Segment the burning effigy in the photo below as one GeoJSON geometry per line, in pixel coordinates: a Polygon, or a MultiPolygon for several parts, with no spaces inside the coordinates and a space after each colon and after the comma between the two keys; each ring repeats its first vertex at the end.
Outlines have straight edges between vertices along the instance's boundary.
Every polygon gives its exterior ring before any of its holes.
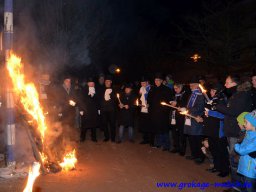
{"type": "Polygon", "coordinates": [[[21,106],[25,112],[26,116],[30,118],[30,120],[25,119],[27,133],[32,147],[35,159],[39,162],[34,164],[29,174],[27,186],[25,191],[32,191],[33,183],[36,177],[40,174],[39,172],[40,166],[43,173],[56,172],[63,170],[67,171],[74,169],[77,162],[76,154],[74,149],[67,147],[67,143],[63,142],[62,135],[63,131],[62,126],[60,122],[47,122],[45,115],[48,112],[44,112],[41,104],[39,100],[39,95],[35,85],[30,82],[26,82],[26,78],[23,72],[23,65],[20,58],[13,53],[11,53],[7,59],[7,69],[12,82],[13,88],[18,101],[17,106],[21,106]]]}

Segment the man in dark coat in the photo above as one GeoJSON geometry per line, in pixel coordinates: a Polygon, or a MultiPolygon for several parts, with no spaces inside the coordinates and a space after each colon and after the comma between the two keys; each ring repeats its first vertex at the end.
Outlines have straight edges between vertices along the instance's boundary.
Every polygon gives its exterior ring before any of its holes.
{"type": "Polygon", "coordinates": [[[148,96],[149,113],[151,122],[152,133],[155,134],[155,147],[162,147],[164,151],[166,151],[170,149],[169,127],[169,118],[170,108],[169,108],[160,104],[163,102],[169,103],[173,98],[173,96],[171,90],[167,87],[162,84],[163,82],[163,77],[159,72],[155,77],[155,87],[150,90],[148,96]]]}
{"type": "Polygon", "coordinates": [[[238,141],[239,143],[239,138],[241,131],[236,120],[237,116],[243,112],[247,111],[251,111],[252,107],[252,99],[250,90],[252,85],[248,82],[240,85],[240,80],[239,76],[235,75],[229,75],[226,79],[225,86],[227,90],[227,92],[230,96],[228,100],[226,105],[220,104],[216,106],[217,111],[221,112],[224,116],[224,133],[228,140],[229,148],[229,153],[231,172],[231,182],[242,182],[241,177],[241,176],[237,174],[237,169],[239,157],[237,157],[237,155],[234,150],[234,146],[238,141]]]}
{"type": "Polygon", "coordinates": [[[62,124],[67,125],[72,128],[75,126],[75,107],[77,103],[77,100],[75,92],[72,86],[71,85],[71,77],[68,75],[64,77],[63,84],[59,87],[56,89],[56,93],[58,96],[56,102],[59,109],[59,115],[61,118],[62,124]]]}
{"type": "Polygon", "coordinates": [[[80,142],[84,142],[86,138],[86,133],[89,128],[91,131],[91,139],[93,142],[97,142],[96,133],[96,129],[99,125],[99,104],[98,95],[95,90],[95,85],[94,81],[92,77],[91,77],[87,79],[87,84],[84,89],[81,90],[80,94],[79,107],[81,118],[81,127],[80,142]]]}
{"type": "Polygon", "coordinates": [[[116,112],[118,104],[117,95],[115,91],[112,86],[112,77],[110,76],[106,76],[105,81],[105,88],[104,92],[100,95],[100,109],[103,120],[104,128],[104,135],[105,137],[104,142],[110,141],[109,140],[111,136],[111,142],[115,142],[116,132],[116,112]],[[110,127],[110,132],[109,130],[110,127]]]}
{"type": "Polygon", "coordinates": [[[252,96],[253,106],[253,110],[255,110],[256,108],[256,72],[254,72],[251,78],[252,83],[253,87],[252,85],[252,92],[251,90],[252,96]]]}
{"type": "Polygon", "coordinates": [[[123,140],[124,134],[124,130],[127,126],[128,127],[129,139],[130,142],[134,142],[133,138],[134,126],[134,122],[135,108],[136,98],[132,91],[132,85],[133,84],[129,83],[125,85],[124,92],[120,94],[120,101],[119,105],[118,118],[119,130],[118,143],[121,143],[123,140]]]}
{"type": "Polygon", "coordinates": [[[206,108],[204,120],[203,134],[208,138],[209,148],[210,151],[213,157],[213,161],[214,167],[210,169],[206,169],[212,173],[216,172],[220,172],[217,176],[224,177],[228,176],[229,172],[229,157],[227,148],[228,144],[227,139],[224,135],[223,129],[224,125],[224,115],[216,110],[216,105],[219,104],[226,104],[226,99],[225,95],[224,95],[221,90],[222,88],[220,84],[215,84],[210,86],[210,93],[211,103],[206,105],[206,108]]]}
{"type": "MultiPolygon", "coordinates": [[[[171,114],[171,119],[170,119],[172,134],[173,142],[173,148],[171,152],[174,153],[175,153],[179,152],[181,156],[184,156],[185,155],[186,147],[186,136],[184,133],[184,128],[185,116],[180,114],[178,111],[174,110],[173,110],[171,114]]],[[[186,107],[188,100],[188,99],[190,95],[190,91],[185,88],[183,84],[179,83],[175,83],[174,85],[175,97],[174,101],[172,102],[171,103],[172,106],[182,108],[182,107],[186,107]]]]}
{"type": "Polygon", "coordinates": [[[148,144],[150,141],[150,135],[151,129],[148,127],[152,126],[150,124],[148,109],[148,104],[147,100],[149,91],[151,88],[148,78],[144,77],[142,77],[141,80],[141,87],[139,91],[140,98],[138,104],[140,104],[139,123],[139,130],[142,134],[142,138],[143,140],[139,143],[142,144],[148,144]]]}
{"type": "MultiPolygon", "coordinates": [[[[198,164],[203,163],[205,157],[201,150],[202,140],[203,139],[202,132],[202,126],[203,126],[198,120],[185,116],[184,134],[188,134],[188,138],[191,151],[191,156],[187,156],[186,158],[192,160],[196,160],[194,161],[198,164]]],[[[204,111],[204,96],[203,96],[201,91],[199,88],[199,80],[195,75],[190,81],[190,88],[192,92],[192,93],[188,101],[187,106],[188,114],[190,114],[197,117],[203,115],[204,111]]],[[[184,110],[183,108],[180,109],[184,110]]]]}
{"type": "Polygon", "coordinates": [[[54,97],[56,98],[56,103],[59,119],[61,121],[63,129],[63,134],[62,134],[66,141],[77,141],[78,139],[78,129],[75,128],[76,107],[77,105],[77,96],[74,90],[73,86],[71,86],[71,77],[68,75],[63,78],[63,84],[60,86],[56,88],[56,93],[54,94],[58,97],[54,97]]]}

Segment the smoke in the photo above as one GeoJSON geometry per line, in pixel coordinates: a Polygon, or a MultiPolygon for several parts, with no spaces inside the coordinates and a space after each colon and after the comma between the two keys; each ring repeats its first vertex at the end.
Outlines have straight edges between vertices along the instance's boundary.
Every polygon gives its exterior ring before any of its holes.
{"type": "Polygon", "coordinates": [[[61,0],[57,1],[51,1],[47,0],[43,1],[31,0],[22,0],[18,1],[15,1],[14,18],[14,49],[23,59],[24,63],[26,63],[25,68],[26,73],[32,71],[37,77],[39,73],[49,73],[53,76],[66,69],[67,68],[78,68],[78,69],[91,64],[90,52],[88,46],[89,43],[87,38],[88,34],[85,23],[86,21],[83,17],[82,11],[73,11],[79,8],[79,4],[65,3],[67,2],[61,0]]]}

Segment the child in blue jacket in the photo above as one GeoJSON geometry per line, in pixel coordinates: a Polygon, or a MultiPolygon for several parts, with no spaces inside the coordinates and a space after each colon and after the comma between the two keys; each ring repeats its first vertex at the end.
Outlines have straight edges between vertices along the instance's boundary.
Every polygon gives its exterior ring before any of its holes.
{"type": "Polygon", "coordinates": [[[242,143],[240,144],[235,144],[235,151],[241,155],[239,160],[238,171],[236,171],[244,176],[244,184],[246,188],[246,191],[251,192],[255,192],[256,190],[256,159],[252,157],[251,157],[250,153],[255,151],[256,147],[256,110],[252,111],[252,112],[245,115],[245,123],[246,135],[242,143]]]}

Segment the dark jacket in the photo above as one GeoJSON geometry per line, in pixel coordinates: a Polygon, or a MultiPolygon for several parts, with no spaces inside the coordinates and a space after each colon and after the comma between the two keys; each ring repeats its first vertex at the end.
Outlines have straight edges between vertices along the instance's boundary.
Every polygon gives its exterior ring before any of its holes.
{"type": "Polygon", "coordinates": [[[173,100],[173,96],[171,90],[167,87],[163,85],[160,86],[151,88],[149,92],[148,97],[149,113],[151,124],[150,128],[153,133],[161,134],[162,133],[168,133],[169,129],[169,118],[170,108],[165,106],[163,106],[159,103],[163,102],[169,103],[169,101],[173,100]]]}
{"type": "Polygon", "coordinates": [[[216,109],[216,105],[221,104],[226,104],[226,99],[220,95],[216,95],[215,97],[211,99],[212,103],[212,105],[207,104],[205,107],[209,110],[208,113],[208,117],[204,117],[204,124],[203,131],[203,135],[215,138],[222,138],[224,135],[224,115],[221,113],[215,110],[216,109]]]}
{"type": "Polygon", "coordinates": [[[116,112],[118,104],[117,94],[114,88],[110,87],[112,88],[105,88],[104,91],[101,92],[99,96],[100,108],[101,112],[116,112]],[[110,100],[106,100],[105,97],[105,93],[107,89],[111,89],[113,91],[110,94],[110,100]]]}
{"type": "Polygon", "coordinates": [[[240,129],[236,120],[237,116],[243,112],[248,111],[248,112],[252,110],[252,101],[250,89],[251,89],[250,84],[246,83],[245,83],[237,87],[233,87],[234,90],[233,93],[227,102],[227,105],[220,104],[216,106],[217,111],[218,111],[225,115],[224,120],[224,133],[226,137],[239,137],[240,129]]]}
{"type": "Polygon", "coordinates": [[[136,105],[135,107],[136,98],[134,94],[132,93],[128,95],[129,94],[122,93],[120,96],[120,100],[123,105],[127,105],[130,107],[127,109],[124,108],[120,109],[119,107],[118,116],[118,123],[119,125],[130,126],[134,126],[134,119],[135,111],[136,105]]]}
{"type": "MultiPolygon", "coordinates": [[[[205,102],[204,101],[204,97],[201,92],[200,90],[194,90],[191,95],[188,101],[187,110],[188,108],[188,113],[194,116],[199,116],[203,115],[204,111],[204,106],[205,102]],[[190,102],[192,103],[191,105],[190,102]],[[192,102],[190,101],[194,101],[192,102]]],[[[193,135],[202,135],[202,126],[204,126],[200,123],[198,123],[193,119],[191,117],[191,126],[185,125],[184,126],[184,134],[193,135]]]]}
{"type": "Polygon", "coordinates": [[[79,98],[79,110],[84,112],[85,113],[81,116],[82,122],[83,129],[84,128],[89,128],[98,127],[99,125],[99,117],[98,110],[100,109],[99,104],[99,100],[97,92],[92,96],[87,94],[89,93],[89,89],[87,85],[85,88],[80,91],[79,98]]]}
{"type": "Polygon", "coordinates": [[[251,92],[253,105],[253,110],[255,110],[256,108],[256,88],[253,87],[251,92]]]}
{"type": "Polygon", "coordinates": [[[68,93],[63,86],[62,84],[61,86],[56,89],[56,93],[58,96],[56,99],[56,101],[57,107],[61,110],[58,112],[62,113],[62,117],[61,119],[64,124],[67,124],[71,126],[74,126],[75,120],[75,106],[71,106],[69,103],[70,100],[74,101],[77,105],[77,96],[74,89],[71,86],[70,92],[68,93]]]}
{"type": "MultiPolygon", "coordinates": [[[[174,99],[177,103],[176,107],[181,107],[179,108],[186,107],[190,94],[189,90],[183,89],[180,94],[175,94],[175,99],[174,99]]],[[[175,116],[176,124],[177,128],[181,128],[181,125],[183,129],[184,124],[185,116],[180,114],[180,113],[175,110],[175,116]]]]}

